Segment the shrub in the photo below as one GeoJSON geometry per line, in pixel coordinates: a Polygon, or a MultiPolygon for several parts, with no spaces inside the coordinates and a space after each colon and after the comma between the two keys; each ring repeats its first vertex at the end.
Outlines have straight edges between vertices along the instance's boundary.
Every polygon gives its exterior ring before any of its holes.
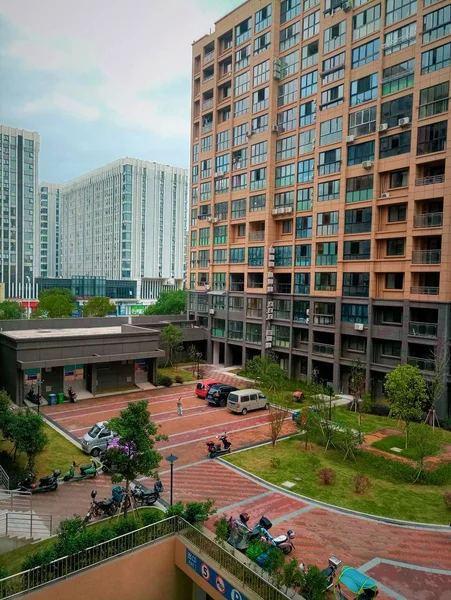
{"type": "Polygon", "coordinates": [[[336,474],[334,470],[329,468],[324,468],[319,471],[319,476],[320,480],[323,485],[331,485],[335,482],[336,476],[336,474]]]}
{"type": "Polygon", "coordinates": [[[224,515],[215,521],[214,520],[215,536],[215,540],[219,543],[224,542],[228,539],[230,531],[230,527],[227,519],[224,515]]]}
{"type": "Polygon", "coordinates": [[[449,490],[445,492],[444,491],[443,498],[446,508],[451,509],[451,490],[449,490]]]}
{"type": "Polygon", "coordinates": [[[372,404],[370,408],[370,413],[378,416],[389,416],[390,410],[389,406],[387,406],[379,404],[372,404]]]}
{"type": "Polygon", "coordinates": [[[123,535],[135,530],[138,529],[139,525],[135,519],[128,518],[126,519],[117,519],[113,527],[114,533],[114,537],[123,535]]]}
{"type": "Polygon", "coordinates": [[[157,380],[157,386],[160,386],[169,387],[172,385],[173,381],[171,377],[169,376],[163,375],[165,376],[158,377],[157,380]]]}
{"type": "Polygon", "coordinates": [[[281,463],[280,459],[277,457],[273,457],[270,459],[271,467],[275,469],[276,469],[280,467],[281,463]]]}
{"type": "Polygon", "coordinates": [[[162,517],[159,512],[153,510],[151,511],[145,511],[141,516],[141,520],[143,525],[146,526],[150,525],[159,521],[163,518],[162,517]]]}
{"type": "Polygon", "coordinates": [[[371,483],[369,478],[362,474],[358,474],[353,476],[354,492],[360,494],[361,494],[365,493],[368,489],[370,487],[371,483]]]}
{"type": "Polygon", "coordinates": [[[180,384],[184,383],[183,377],[180,375],[176,375],[174,378],[174,382],[178,384],[180,384]]]}

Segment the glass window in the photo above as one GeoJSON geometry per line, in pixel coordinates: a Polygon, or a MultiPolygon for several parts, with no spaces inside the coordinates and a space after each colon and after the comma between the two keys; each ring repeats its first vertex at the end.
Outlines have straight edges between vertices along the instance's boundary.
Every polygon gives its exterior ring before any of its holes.
{"type": "Polygon", "coordinates": [[[313,186],[308,188],[297,189],[297,199],[296,210],[299,211],[312,210],[313,202],[313,186]]]}
{"type": "Polygon", "coordinates": [[[201,164],[201,178],[204,178],[211,177],[211,159],[208,159],[201,161],[200,166],[201,164]]]}
{"type": "Polygon", "coordinates": [[[345,69],[345,52],[342,52],[323,61],[322,65],[322,69],[321,76],[323,85],[334,82],[344,77],[345,69]]]}
{"type": "Polygon", "coordinates": [[[416,21],[390,32],[385,35],[383,49],[384,47],[384,55],[392,54],[410,46],[416,43],[416,21]]]}
{"type": "Polygon", "coordinates": [[[264,114],[266,115],[261,115],[252,119],[251,125],[251,129],[253,133],[260,133],[266,131],[268,128],[268,114],[264,114]]]}
{"type": "Polygon", "coordinates": [[[297,100],[298,90],[298,78],[278,86],[278,107],[283,106],[297,100]]]}
{"type": "Polygon", "coordinates": [[[301,155],[307,154],[313,152],[314,148],[315,136],[315,129],[312,129],[303,131],[299,135],[299,149],[298,153],[301,155]]]}
{"type": "Polygon", "coordinates": [[[258,54],[264,51],[270,47],[271,43],[271,33],[270,31],[254,39],[254,54],[258,54]]]}
{"type": "Polygon", "coordinates": [[[333,266],[337,264],[337,242],[321,242],[316,244],[316,251],[315,253],[316,257],[316,266],[333,266]]]}
{"type": "Polygon", "coordinates": [[[386,289],[395,289],[402,290],[404,286],[404,273],[387,273],[385,279],[385,285],[386,289]]]}
{"type": "Polygon", "coordinates": [[[343,296],[369,297],[369,273],[343,273],[343,296]]]}
{"type": "Polygon", "coordinates": [[[192,189],[192,205],[196,205],[198,201],[198,188],[196,187],[192,189]]]}
{"type": "Polygon", "coordinates": [[[265,29],[271,25],[272,9],[272,5],[270,4],[255,13],[255,33],[259,32],[265,29]]]}
{"type": "Polygon", "coordinates": [[[253,86],[256,87],[260,85],[269,81],[270,73],[270,63],[269,59],[253,67],[253,86]]]}
{"type": "Polygon", "coordinates": [[[251,165],[259,164],[267,161],[267,140],[262,142],[258,143],[251,146],[251,165]]]}
{"type": "Polygon", "coordinates": [[[304,183],[312,181],[313,179],[314,159],[307,159],[309,160],[299,161],[298,164],[298,183],[304,183]]]}
{"type": "Polygon", "coordinates": [[[303,8],[304,12],[308,11],[310,9],[319,4],[320,0],[304,0],[304,4],[303,8]]]}
{"type": "Polygon", "coordinates": [[[244,263],[245,261],[245,248],[231,248],[230,251],[230,255],[229,262],[234,264],[237,263],[244,263]]]}
{"type": "Polygon", "coordinates": [[[388,239],[386,242],[386,256],[405,256],[405,238],[396,238],[394,239],[388,239]]]}
{"type": "Polygon", "coordinates": [[[235,27],[235,42],[236,46],[237,46],[251,38],[252,28],[252,19],[248,18],[235,27]]]}
{"type": "Polygon", "coordinates": [[[386,13],[385,22],[386,26],[391,25],[396,22],[403,19],[416,14],[417,10],[417,0],[387,0],[386,5],[386,13]]]}
{"type": "Polygon", "coordinates": [[[232,191],[246,189],[247,185],[247,174],[245,173],[241,173],[236,175],[232,176],[232,191]]]}
{"type": "Polygon", "coordinates": [[[206,228],[201,228],[199,231],[199,245],[201,246],[205,246],[210,245],[210,228],[208,227],[206,228]]]}
{"type": "Polygon", "coordinates": [[[296,136],[292,136],[277,140],[276,149],[276,161],[292,158],[296,156],[296,136]]]}
{"type": "Polygon", "coordinates": [[[272,327],[273,341],[273,345],[281,347],[289,348],[291,344],[290,339],[290,328],[288,327],[273,325],[272,327]]]}
{"type": "Polygon", "coordinates": [[[362,45],[357,47],[352,50],[352,68],[357,68],[364,65],[372,62],[379,59],[380,51],[380,42],[379,38],[374,39],[362,45]]]}
{"type": "Polygon", "coordinates": [[[407,118],[412,119],[413,100],[413,93],[381,104],[381,123],[386,123],[390,128],[399,126],[399,120],[402,118],[407,118]]]}
{"type": "Polygon", "coordinates": [[[229,172],[230,168],[230,154],[223,154],[225,155],[220,155],[216,156],[215,161],[215,172],[218,173],[225,173],[229,172]]]}
{"type": "Polygon", "coordinates": [[[316,272],[315,275],[315,291],[336,291],[336,279],[337,281],[336,273],[324,272],[316,272]]]}
{"type": "Polygon", "coordinates": [[[198,183],[198,177],[199,169],[198,165],[193,165],[192,170],[192,182],[193,184],[198,183]]]}
{"type": "Polygon", "coordinates": [[[263,246],[261,247],[248,247],[248,266],[253,266],[264,267],[264,252],[265,250],[263,246]]]}
{"type": "MultiPolygon", "coordinates": [[[[235,52],[235,72],[237,72],[248,66],[250,63],[251,50],[251,46],[248,45],[235,52]]],[[[227,71],[230,72],[232,71],[227,71]]]]}
{"type": "MultiPolygon", "coordinates": [[[[228,323],[228,339],[243,340],[243,322],[239,321],[229,320],[228,323]]],[[[231,299],[229,298],[229,304],[231,299]]],[[[229,308],[230,311],[230,305],[229,308]]]]}
{"type": "Polygon", "coordinates": [[[341,321],[344,322],[357,323],[368,324],[368,305],[360,304],[347,304],[343,303],[341,309],[341,321]]]}
{"type": "Polygon", "coordinates": [[[308,96],[317,92],[318,72],[317,70],[311,72],[301,76],[301,82],[300,97],[303,98],[308,96]]]}
{"type": "Polygon", "coordinates": [[[311,13],[303,18],[303,27],[302,38],[304,41],[313,36],[319,33],[320,21],[320,11],[318,10],[311,13]]]}
{"type": "Polygon", "coordinates": [[[234,82],[234,96],[238,96],[249,91],[250,87],[250,72],[246,70],[246,72],[236,76],[234,82]]]}
{"type": "Polygon", "coordinates": [[[353,26],[352,39],[354,41],[379,30],[380,29],[381,11],[381,5],[377,4],[353,16],[352,19],[353,26]]]}
{"type": "Polygon", "coordinates": [[[303,244],[301,245],[296,245],[295,250],[295,267],[311,267],[311,244],[303,244]]]}
{"type": "Polygon", "coordinates": [[[248,139],[248,123],[245,123],[245,124],[237,126],[233,128],[233,146],[240,145],[246,143],[247,143],[248,139]]]}
{"type": "Polygon", "coordinates": [[[260,194],[255,196],[251,196],[249,199],[249,210],[250,212],[254,212],[262,210],[264,210],[266,205],[266,197],[264,194],[260,194]]]}
{"type": "Polygon", "coordinates": [[[373,199],[374,175],[366,175],[357,177],[349,178],[346,181],[346,202],[348,203],[352,202],[367,201],[373,199]]]}
{"type": "Polygon", "coordinates": [[[307,45],[302,48],[302,61],[301,65],[304,70],[315,65],[318,63],[319,44],[318,40],[316,40],[307,45]]]}
{"type": "Polygon", "coordinates": [[[357,137],[376,132],[376,106],[368,108],[349,114],[349,121],[348,134],[357,137]]]}
{"type": "Polygon", "coordinates": [[[344,103],[344,87],[342,83],[341,85],[335,86],[326,90],[321,93],[321,101],[320,110],[322,111],[332,107],[344,103]]]}
{"type": "Polygon", "coordinates": [[[345,241],[344,244],[343,260],[366,260],[370,259],[371,247],[371,240],[358,240],[354,241],[345,241]]]}
{"type": "Polygon", "coordinates": [[[341,148],[338,148],[319,153],[318,176],[329,175],[340,171],[341,165],[341,148]]]}
{"type": "Polygon", "coordinates": [[[205,182],[200,184],[200,198],[201,202],[206,201],[211,199],[211,182],[209,181],[210,182],[205,182]]]}
{"type": "Polygon", "coordinates": [[[449,105],[449,81],[420,90],[420,104],[418,118],[424,118],[443,113],[448,111],[449,105]]]}
{"type": "Polygon", "coordinates": [[[372,208],[363,208],[361,209],[353,209],[345,211],[345,227],[344,232],[345,234],[360,233],[366,233],[371,232],[372,222],[372,208]]]}
{"type": "MultiPolygon", "coordinates": [[[[246,316],[256,318],[261,318],[263,309],[263,302],[262,298],[249,298],[249,296],[246,300],[246,316]]],[[[260,248],[257,249],[260,250],[260,248]]]]}
{"type": "Polygon", "coordinates": [[[421,58],[421,74],[429,73],[451,66],[451,42],[422,53],[421,58]]]}
{"type": "Polygon", "coordinates": [[[342,131],[343,117],[337,117],[323,122],[320,125],[320,146],[340,142],[342,139],[342,131]]]}
{"type": "Polygon", "coordinates": [[[296,239],[303,239],[312,237],[312,216],[307,216],[303,217],[296,217],[296,226],[295,235],[296,239]]]}
{"type": "Polygon", "coordinates": [[[340,199],[340,180],[333,180],[327,182],[318,184],[318,194],[317,201],[319,202],[331,200],[336,200],[340,199]]]}
{"type": "Polygon", "coordinates": [[[375,73],[351,82],[350,95],[350,104],[353,106],[368,101],[373,100],[377,98],[378,80],[378,74],[375,73]]]}
{"type": "Polygon", "coordinates": [[[354,144],[348,147],[348,155],[347,162],[348,166],[360,164],[365,161],[373,161],[375,154],[375,141],[371,141],[358,144],[354,144]]]}
{"type": "Polygon", "coordinates": [[[294,294],[310,294],[310,273],[295,273],[294,278],[294,294]]]}
{"type": "Polygon", "coordinates": [[[447,121],[444,121],[418,128],[417,149],[417,156],[424,155],[430,153],[442,151],[446,149],[447,133],[447,121]]]}
{"type": "Polygon", "coordinates": [[[411,142],[411,130],[394,135],[381,137],[380,141],[379,158],[385,158],[401,154],[410,152],[411,142]]]}
{"type": "Polygon", "coordinates": [[[231,217],[232,219],[237,218],[244,218],[246,215],[246,199],[239,199],[237,200],[233,200],[231,204],[231,217]]]}
{"type": "Polygon", "coordinates": [[[239,116],[248,112],[249,110],[249,97],[246,97],[242,99],[235,102],[234,103],[234,117],[239,116]]]}
{"type": "Polygon", "coordinates": [[[324,30],[324,34],[323,45],[323,52],[324,54],[332,51],[345,45],[346,41],[346,21],[344,20],[324,30]]]}
{"type": "Polygon", "coordinates": [[[204,268],[209,267],[210,259],[210,251],[208,250],[200,250],[198,254],[199,259],[198,260],[198,266],[202,268],[204,268]]]}
{"type": "Polygon", "coordinates": [[[219,219],[225,220],[228,216],[228,202],[222,202],[218,203],[215,203],[214,208],[214,216],[219,219]]]}
{"type": "Polygon", "coordinates": [[[300,40],[300,21],[298,21],[293,24],[285,28],[280,31],[280,39],[279,46],[280,52],[287,50],[292,47],[298,45],[300,40]]]}
{"type": "Polygon", "coordinates": [[[339,211],[331,211],[333,212],[318,213],[317,218],[317,235],[334,235],[338,234],[339,216],[339,211]]]}
{"type": "Polygon", "coordinates": [[[274,199],[274,208],[285,207],[294,208],[294,191],[286,191],[288,192],[283,192],[275,194],[274,199]]]}
{"type": "Polygon", "coordinates": [[[415,61],[413,59],[397,64],[387,68],[383,69],[382,88],[382,95],[386,95],[392,93],[400,91],[413,86],[414,82],[414,71],[415,61]]]}
{"type": "Polygon", "coordinates": [[[280,20],[281,24],[286,22],[299,15],[301,10],[301,0],[282,0],[280,8],[280,20]]]}
{"type": "Polygon", "coordinates": [[[210,135],[202,138],[201,139],[201,152],[206,152],[211,150],[212,148],[212,136],[210,135]]]}
{"type": "MultiPolygon", "coordinates": [[[[191,226],[197,226],[197,219],[198,213],[197,209],[192,209],[191,212],[191,226]]],[[[131,247],[130,248],[131,250],[131,247]]]]}
{"type": "Polygon", "coordinates": [[[255,190],[260,189],[266,187],[266,177],[267,171],[266,166],[265,168],[261,168],[251,171],[251,175],[250,182],[251,182],[250,187],[251,190],[255,190]]]}
{"type": "Polygon", "coordinates": [[[225,225],[221,226],[215,226],[213,230],[213,243],[216,244],[226,244],[227,242],[227,227],[228,226],[225,225]]]}
{"type": "Polygon", "coordinates": [[[282,111],[277,114],[277,123],[279,127],[283,131],[288,131],[296,128],[297,124],[297,108],[295,107],[282,111]]]}
{"type": "Polygon", "coordinates": [[[293,249],[292,244],[288,246],[276,246],[274,249],[274,259],[276,267],[287,266],[292,266],[292,251],[293,249]]]}
{"type": "Polygon", "coordinates": [[[197,232],[196,230],[192,230],[191,233],[190,247],[192,248],[197,246],[197,232]]]}
{"type": "Polygon", "coordinates": [[[393,205],[388,207],[388,222],[399,222],[406,221],[407,213],[407,204],[399,204],[397,205],[393,205]]]}
{"type": "Polygon", "coordinates": [[[383,341],[381,345],[381,355],[399,357],[401,356],[401,342],[397,341],[383,341]]]}
{"type": "Polygon", "coordinates": [[[299,123],[300,127],[308,125],[315,123],[316,119],[316,103],[312,100],[300,105],[300,121],[299,123]]]}
{"type": "Polygon", "coordinates": [[[280,58],[280,78],[283,79],[297,73],[299,69],[299,50],[297,50],[280,58]]]}
{"type": "Polygon", "coordinates": [[[223,151],[229,149],[230,141],[230,130],[226,130],[226,131],[220,133],[216,135],[216,151],[223,151]]]}
{"type": "Polygon", "coordinates": [[[423,35],[422,40],[424,44],[440,38],[451,33],[451,4],[423,16],[423,35]]]}
{"type": "Polygon", "coordinates": [[[215,194],[218,194],[227,193],[229,188],[229,179],[227,178],[223,178],[221,179],[217,179],[215,182],[215,194]]]}
{"type": "MultiPolygon", "coordinates": [[[[216,290],[225,290],[226,286],[226,273],[214,273],[213,276],[213,289],[216,290]]],[[[224,299],[223,295],[219,297],[217,296],[213,296],[213,305],[215,305],[215,299],[220,297],[223,301],[224,299]]],[[[221,304],[223,311],[225,307],[225,302],[222,302],[221,304]]]]}
{"type": "Polygon", "coordinates": [[[295,163],[290,164],[276,167],[275,172],[275,186],[276,188],[294,184],[295,170],[295,163]]]}

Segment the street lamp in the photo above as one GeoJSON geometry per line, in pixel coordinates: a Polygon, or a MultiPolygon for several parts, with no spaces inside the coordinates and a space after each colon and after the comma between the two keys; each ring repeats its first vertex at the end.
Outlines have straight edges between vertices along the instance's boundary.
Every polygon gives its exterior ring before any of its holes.
{"type": "Polygon", "coordinates": [[[179,458],[171,453],[165,460],[169,462],[170,464],[170,504],[172,507],[173,501],[173,470],[174,464],[178,459],[179,458]]]}

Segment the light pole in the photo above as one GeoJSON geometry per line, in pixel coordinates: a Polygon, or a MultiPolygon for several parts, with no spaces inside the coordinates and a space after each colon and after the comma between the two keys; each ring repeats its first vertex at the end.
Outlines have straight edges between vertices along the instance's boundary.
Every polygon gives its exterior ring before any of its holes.
{"type": "Polygon", "coordinates": [[[172,507],[173,503],[173,470],[174,464],[178,459],[179,458],[171,453],[165,460],[167,460],[170,464],[170,504],[172,507]]]}
{"type": "Polygon", "coordinates": [[[31,290],[30,277],[28,276],[26,276],[26,278],[28,282],[28,309],[27,318],[30,319],[31,308],[30,297],[31,290]]]}

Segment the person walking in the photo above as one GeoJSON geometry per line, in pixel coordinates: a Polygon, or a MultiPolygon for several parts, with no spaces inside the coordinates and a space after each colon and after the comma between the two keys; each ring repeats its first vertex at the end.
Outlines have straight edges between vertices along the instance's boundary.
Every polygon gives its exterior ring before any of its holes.
{"type": "Polygon", "coordinates": [[[179,399],[177,401],[177,413],[179,416],[183,416],[183,412],[182,399],[180,396],[179,399]]]}

